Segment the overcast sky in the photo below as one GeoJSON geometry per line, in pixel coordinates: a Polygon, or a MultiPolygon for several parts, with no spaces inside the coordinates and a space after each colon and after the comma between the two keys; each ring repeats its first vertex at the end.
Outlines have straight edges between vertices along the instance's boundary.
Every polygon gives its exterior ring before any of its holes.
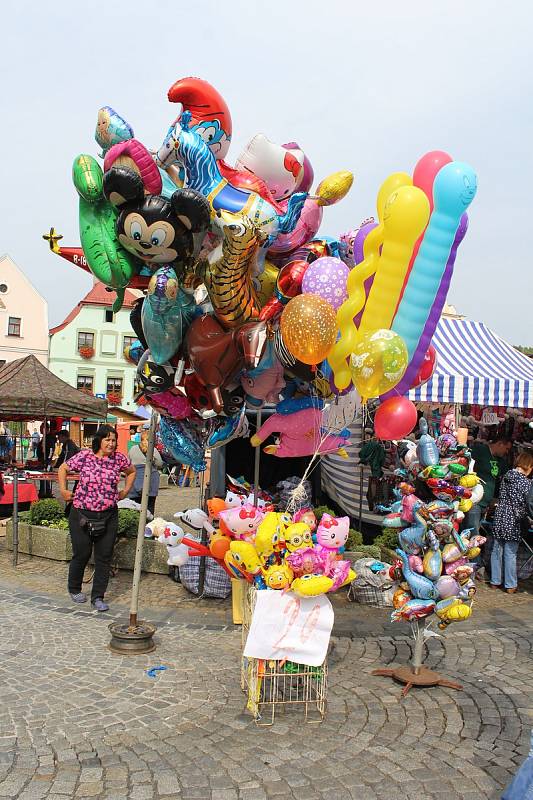
{"type": "Polygon", "coordinates": [[[339,205],[325,210],[321,234],[335,236],[375,213],[376,193],[384,177],[396,170],[411,172],[418,158],[429,150],[444,149],[456,159],[469,162],[478,173],[478,193],[470,209],[470,228],[458,254],[449,300],[471,318],[484,321],[513,343],[533,345],[531,325],[533,209],[532,4],[525,2],[494,3],[475,0],[361,2],[354,0],[235,2],[162,0],[118,2],[39,2],[11,3],[2,12],[2,220],[0,254],[9,253],[49,302],[50,325],[59,323],[91,285],[89,276],[49,252],[41,237],[53,224],[64,237],[62,245],[78,245],[77,196],[71,181],[72,159],[81,152],[98,154],[93,136],[98,108],[110,104],[131,123],[140,141],[157,148],[176,113],[165,94],[176,79],[189,75],[205,78],[219,89],[229,105],[233,120],[233,139],[227,160],[232,163],[251,136],[260,131],[277,143],[296,140],[311,159],[317,181],[338,169],[351,169],[356,177],[352,191],[339,205]]]}

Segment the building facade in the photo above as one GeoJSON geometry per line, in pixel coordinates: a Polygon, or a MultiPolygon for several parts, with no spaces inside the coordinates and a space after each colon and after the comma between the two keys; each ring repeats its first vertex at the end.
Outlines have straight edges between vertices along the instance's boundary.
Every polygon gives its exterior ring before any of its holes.
{"type": "Polygon", "coordinates": [[[34,287],[24,273],[8,255],[2,255],[0,259],[0,366],[33,353],[46,367],[48,364],[48,306],[46,301],[34,287]]]}
{"type": "Polygon", "coordinates": [[[134,392],[135,366],[124,357],[124,348],[137,338],[130,325],[130,311],[138,295],[130,291],[126,291],[122,309],[115,314],[111,308],[115,295],[108,292],[102,283],[98,282],[70,313],[62,324],[50,329],[49,348],[49,368],[55,375],[76,388],[106,399],[110,406],[118,406],[130,412],[135,411],[134,392]]]}

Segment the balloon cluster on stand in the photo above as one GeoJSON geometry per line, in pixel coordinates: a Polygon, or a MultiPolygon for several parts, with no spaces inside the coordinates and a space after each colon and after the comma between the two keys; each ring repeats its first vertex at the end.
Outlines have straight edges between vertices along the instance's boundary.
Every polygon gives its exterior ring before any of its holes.
{"type": "Polygon", "coordinates": [[[224,500],[210,501],[210,511],[220,528],[212,534],[209,545],[213,557],[223,558],[227,569],[236,578],[243,578],[259,589],[290,590],[301,596],[314,596],[335,591],[351,582],[356,576],[348,560],[343,560],[339,552],[345,546],[349,532],[349,517],[335,518],[327,513],[323,514],[318,524],[312,508],[303,508],[293,513],[272,511],[273,506],[260,501],[257,507],[253,505],[253,497],[228,492],[224,500]]]}
{"type": "Polygon", "coordinates": [[[180,108],[155,151],[136,138],[132,126],[108,105],[99,110],[95,135],[104,165],[85,153],[74,160],[73,181],[79,196],[80,249],[59,247],[53,228],[47,238],[53,251],[86,268],[117,295],[114,308],[120,309],[127,287],[146,292],[133,309],[130,322],[139,340],[128,348],[128,356],[137,366],[137,379],[145,400],[162,414],[161,447],[165,457],[203,471],[205,449],[219,447],[236,437],[249,435],[245,408],[259,409],[267,403],[276,405],[276,412],[251,438],[256,447],[271,433],[279,433],[279,442],[265,449],[279,457],[347,452],[348,430],[356,412],[331,413],[345,394],[357,392],[361,399],[386,398],[375,419],[378,436],[401,439],[415,424],[412,405],[403,395],[410,387],[428,379],[436,361],[429,343],[449,286],[457,249],[467,229],[466,211],[476,192],[476,177],[471,168],[441,152],[430,152],[418,162],[412,176],[400,171],[386,178],[377,195],[377,217],[336,238],[317,235],[325,208],[343,199],[352,187],[353,173],[339,170],[321,180],[313,191],[314,173],[309,158],[297,143],[276,144],[260,133],[253,137],[232,166],[225,161],[232,135],[231,113],[222,95],[205,80],[188,77],[174,82],[167,97],[180,108]]]}
{"type": "Polygon", "coordinates": [[[385,510],[389,512],[383,521],[383,527],[397,529],[399,546],[396,551],[398,559],[391,568],[391,576],[400,582],[394,595],[392,620],[415,620],[437,615],[439,628],[444,629],[451,623],[468,619],[472,612],[472,604],[476,589],[474,579],[476,567],[474,560],[486,538],[469,530],[458,531],[466,512],[483,498],[483,488],[478,477],[472,470],[471,454],[466,445],[460,445],[452,434],[443,434],[436,439],[429,435],[426,421],[423,417],[420,421],[421,436],[416,447],[404,448],[403,465],[398,471],[397,501],[385,510]],[[417,497],[416,491],[423,492],[432,499],[423,501],[417,497]]]}

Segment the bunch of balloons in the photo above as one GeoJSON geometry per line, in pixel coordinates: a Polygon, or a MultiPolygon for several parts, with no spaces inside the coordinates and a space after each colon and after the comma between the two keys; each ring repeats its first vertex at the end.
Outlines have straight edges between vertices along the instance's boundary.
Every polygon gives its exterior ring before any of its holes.
{"type": "MultiPolygon", "coordinates": [[[[382,184],[377,197],[378,222],[367,221],[357,230],[344,235],[354,264],[347,281],[348,296],[337,311],[338,338],[328,357],[337,391],[345,390],[353,382],[363,399],[375,397],[399,399],[411,389],[428,380],[435,365],[435,353],[430,348],[430,342],[443,309],[451,279],[458,247],[465,235],[468,224],[467,210],[477,191],[477,178],[471,167],[440,151],[432,151],[418,161],[412,177],[404,172],[393,173],[382,184]]],[[[405,403],[385,405],[380,417],[384,423],[382,438],[399,438],[413,429],[407,427],[412,415],[405,403]],[[395,418],[389,432],[387,422],[389,416],[395,418]]]]}
{"type": "Polygon", "coordinates": [[[465,513],[483,497],[483,488],[478,477],[472,470],[471,454],[467,447],[459,444],[453,434],[443,434],[436,439],[429,435],[426,420],[422,418],[420,422],[421,436],[417,445],[410,442],[403,448],[403,467],[397,472],[400,480],[397,492],[398,500],[389,508],[383,523],[384,528],[393,528],[398,530],[399,547],[396,551],[399,559],[391,568],[391,577],[401,582],[393,598],[394,610],[392,620],[411,620],[425,618],[435,613],[439,620],[439,627],[443,629],[452,622],[468,619],[472,612],[472,602],[476,589],[474,578],[476,568],[473,561],[487,539],[468,530],[458,531],[465,513]],[[424,495],[426,499],[420,499],[416,493],[424,495]]]}
{"type": "Polygon", "coordinates": [[[219,530],[211,535],[209,548],[214,558],[223,559],[227,569],[237,578],[244,578],[259,589],[290,590],[301,596],[314,596],[335,591],[356,578],[349,561],[343,560],[339,553],[346,543],[349,531],[349,517],[336,518],[324,513],[318,525],[312,508],[302,508],[294,514],[270,510],[274,507],[260,500],[257,507],[252,504],[251,498],[228,491],[225,500],[210,501],[210,510],[219,523],[219,530]]]}
{"type": "MultiPolygon", "coordinates": [[[[162,440],[169,457],[200,470],[205,467],[204,451],[249,433],[244,410],[292,398],[328,400],[355,387],[362,399],[388,395],[396,402],[421,377],[432,334],[446,295],[457,248],[466,230],[466,210],[476,191],[476,177],[470,168],[442,153],[430,153],[417,164],[413,177],[398,172],[386,179],[377,196],[378,223],[367,220],[356,230],[335,238],[317,236],[324,208],[342,200],[351,188],[354,175],[346,170],[330,174],[313,191],[314,173],[308,157],[295,141],[277,145],[261,133],[254,136],[232,166],[225,161],[232,135],[232,117],[223,96],[205,80],[183,77],[168,90],[168,99],[180,109],[155,151],[136,138],[132,126],[108,105],[99,110],[95,135],[104,163],[85,153],[74,160],[73,181],[79,196],[80,248],[62,248],[52,230],[47,238],[53,251],[89,270],[116,294],[115,311],[121,307],[126,288],[144,289],[145,295],[134,308],[130,320],[139,340],[129,349],[146,400],[163,414],[162,440]]],[[[323,447],[324,436],[342,431],[324,431],[323,404],[319,414],[315,408],[294,407],[294,426],[303,426],[309,453],[322,453],[343,447],[323,447]]],[[[412,409],[383,406],[384,436],[406,435],[406,423],[412,424],[412,409]]],[[[293,447],[277,447],[275,455],[295,455],[293,447]]]]}

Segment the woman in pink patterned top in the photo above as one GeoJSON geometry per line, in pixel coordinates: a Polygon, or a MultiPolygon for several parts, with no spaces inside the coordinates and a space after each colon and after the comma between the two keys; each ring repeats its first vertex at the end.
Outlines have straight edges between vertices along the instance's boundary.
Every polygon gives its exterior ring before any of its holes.
{"type": "Polygon", "coordinates": [[[68,503],[72,502],[69,518],[69,526],[73,550],[73,556],[69,567],[68,590],[74,603],[85,603],[87,598],[81,591],[84,571],[94,547],[95,570],[90,603],[99,611],[108,611],[108,606],[103,600],[109,579],[110,563],[118,527],[118,501],[125,498],[129,493],[135,478],[135,470],[126,456],[116,452],[117,440],[116,430],[107,424],[99,427],[93,439],[92,449],[81,450],[61,465],[58,471],[58,481],[62,497],[68,503]],[[79,473],[78,485],[73,493],[67,489],[67,472],[79,473]],[[119,491],[118,486],[122,472],[126,477],[124,489],[119,491]]]}

